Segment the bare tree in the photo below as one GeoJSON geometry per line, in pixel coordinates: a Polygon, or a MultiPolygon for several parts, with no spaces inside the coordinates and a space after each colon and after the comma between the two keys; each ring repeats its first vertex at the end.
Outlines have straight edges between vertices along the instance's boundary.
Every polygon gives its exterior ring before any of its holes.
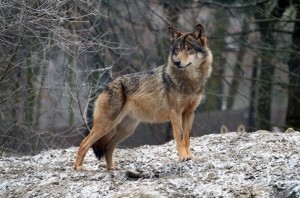
{"type": "MultiPolygon", "coordinates": [[[[93,32],[93,28],[100,26],[96,19],[103,18],[100,2],[94,1],[87,2],[78,0],[74,2],[66,1],[1,1],[1,31],[0,35],[1,41],[0,50],[1,54],[0,75],[0,111],[2,120],[0,126],[1,135],[0,140],[2,146],[8,149],[13,147],[20,152],[34,150],[36,146],[31,145],[40,145],[49,146],[41,140],[45,133],[38,131],[44,129],[40,124],[42,119],[48,119],[53,121],[58,118],[46,116],[48,109],[55,109],[60,102],[56,101],[59,97],[64,100],[68,110],[68,122],[71,126],[74,121],[75,112],[79,109],[74,107],[80,99],[74,93],[84,85],[76,82],[85,75],[80,75],[78,68],[83,72],[89,73],[96,68],[89,67],[89,63],[83,59],[94,54],[98,54],[106,48],[112,46],[104,42],[105,32],[93,32]]],[[[52,113],[53,117],[60,113],[52,113]]],[[[58,138],[52,135],[50,138],[58,138]]]]}

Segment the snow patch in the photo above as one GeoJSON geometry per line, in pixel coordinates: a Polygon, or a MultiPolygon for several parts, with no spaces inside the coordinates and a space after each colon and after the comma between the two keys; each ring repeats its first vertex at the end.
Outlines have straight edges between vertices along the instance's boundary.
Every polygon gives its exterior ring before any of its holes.
{"type": "Polygon", "coordinates": [[[265,131],[259,131],[252,133],[230,133],[192,138],[192,150],[197,159],[193,161],[179,162],[174,141],[158,146],[143,146],[132,149],[117,149],[114,156],[115,161],[119,164],[120,170],[114,171],[107,171],[96,159],[90,149],[84,162],[84,170],[80,172],[73,170],[74,159],[78,148],[60,149],[45,151],[35,156],[13,157],[4,157],[0,159],[0,197],[122,197],[228,197],[286,197],[291,196],[300,197],[300,133],[273,133],[265,131]]]}

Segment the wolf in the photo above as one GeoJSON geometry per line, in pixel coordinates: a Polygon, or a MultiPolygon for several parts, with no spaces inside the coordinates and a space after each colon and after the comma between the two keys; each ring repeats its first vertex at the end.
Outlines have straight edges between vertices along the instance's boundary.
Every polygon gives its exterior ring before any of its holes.
{"type": "Polygon", "coordinates": [[[192,32],[183,32],[178,30],[174,27],[169,26],[169,33],[171,42],[167,64],[163,65],[151,70],[121,76],[111,81],[95,101],[92,129],[86,138],[82,141],[78,150],[74,168],[77,170],[82,170],[83,160],[89,148],[92,147],[97,158],[105,157],[106,166],[109,171],[118,168],[113,161],[113,153],[118,144],[124,140],[132,134],[140,122],[155,123],[171,122],[174,137],[180,161],[193,159],[194,157],[190,149],[190,134],[194,118],[194,113],[204,93],[205,84],[211,75],[213,57],[211,51],[207,45],[207,40],[203,26],[201,24],[197,24],[192,32]]]}

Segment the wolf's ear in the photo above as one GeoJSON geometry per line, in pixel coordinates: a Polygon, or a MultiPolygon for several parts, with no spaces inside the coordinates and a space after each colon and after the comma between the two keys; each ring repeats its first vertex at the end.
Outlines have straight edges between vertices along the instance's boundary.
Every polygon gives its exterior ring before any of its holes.
{"type": "Polygon", "coordinates": [[[197,40],[201,40],[200,41],[203,46],[206,45],[206,38],[204,29],[202,25],[201,24],[197,24],[195,27],[195,28],[194,32],[197,40]]]}
{"type": "Polygon", "coordinates": [[[173,41],[178,38],[181,34],[178,30],[173,27],[169,26],[169,35],[171,40],[173,41]]]}

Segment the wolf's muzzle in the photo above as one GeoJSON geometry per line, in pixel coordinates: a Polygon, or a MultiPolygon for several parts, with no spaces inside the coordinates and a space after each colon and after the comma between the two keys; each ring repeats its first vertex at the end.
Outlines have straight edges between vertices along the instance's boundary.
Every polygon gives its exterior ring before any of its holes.
{"type": "Polygon", "coordinates": [[[175,66],[179,69],[182,69],[187,67],[191,65],[192,63],[191,62],[184,66],[180,64],[182,63],[180,61],[176,61],[175,63],[174,61],[175,66]]]}
{"type": "Polygon", "coordinates": [[[181,61],[174,61],[174,63],[176,67],[180,67],[181,63],[181,61]]]}

